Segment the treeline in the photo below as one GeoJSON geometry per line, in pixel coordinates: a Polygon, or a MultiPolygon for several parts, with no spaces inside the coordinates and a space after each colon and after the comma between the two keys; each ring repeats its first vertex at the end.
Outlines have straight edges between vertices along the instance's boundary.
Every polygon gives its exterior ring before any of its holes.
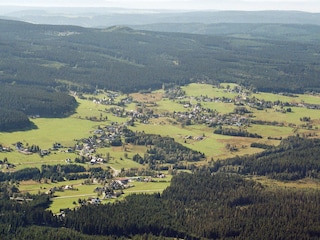
{"type": "Polygon", "coordinates": [[[267,146],[259,146],[262,147],[266,147],[266,150],[260,153],[254,155],[238,157],[239,156],[225,160],[216,161],[211,169],[214,172],[224,171],[229,172],[236,172],[241,174],[245,174],[266,176],[281,180],[298,180],[307,177],[320,179],[320,162],[319,158],[320,150],[320,139],[305,139],[297,136],[295,137],[291,137],[282,140],[281,144],[277,147],[270,148],[267,146]]]}
{"type": "Polygon", "coordinates": [[[0,182],[11,181],[19,181],[30,180],[39,181],[42,179],[47,179],[51,181],[60,181],[82,179],[86,179],[90,177],[100,178],[105,179],[112,178],[112,174],[110,170],[104,170],[101,168],[93,168],[87,169],[81,165],[73,164],[63,165],[57,164],[59,165],[42,165],[40,169],[35,167],[33,168],[26,168],[12,172],[0,172],[0,182]]]}
{"type": "Polygon", "coordinates": [[[262,138],[262,136],[257,134],[258,133],[250,133],[246,130],[239,128],[240,129],[230,128],[224,128],[220,127],[220,128],[214,130],[213,134],[218,134],[232,136],[243,137],[258,138],[262,138]]]}
{"type": "Polygon", "coordinates": [[[256,143],[252,143],[251,142],[250,147],[256,148],[269,149],[270,149],[274,147],[274,146],[266,144],[261,143],[257,143],[255,142],[256,143]]]}
{"type": "Polygon", "coordinates": [[[1,107],[0,108],[0,131],[18,130],[33,126],[27,115],[20,111],[12,110],[1,107]]]}
{"type": "Polygon", "coordinates": [[[41,88],[35,88],[32,86],[19,86],[4,84],[0,90],[0,100],[3,108],[20,111],[27,115],[39,115],[43,117],[61,117],[74,112],[75,108],[77,104],[76,100],[70,95],[52,90],[41,88]]]}

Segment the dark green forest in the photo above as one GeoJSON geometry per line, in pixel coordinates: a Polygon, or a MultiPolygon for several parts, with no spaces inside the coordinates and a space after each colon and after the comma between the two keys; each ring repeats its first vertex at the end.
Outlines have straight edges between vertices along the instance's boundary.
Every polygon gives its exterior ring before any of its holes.
{"type": "MultiPolygon", "coordinates": [[[[35,25],[19,22],[1,20],[0,29],[2,33],[0,40],[1,48],[1,82],[12,82],[55,87],[59,88],[92,90],[97,87],[126,92],[133,92],[141,89],[160,88],[163,82],[173,82],[181,84],[198,81],[209,81],[220,82],[230,81],[254,86],[261,91],[288,91],[299,92],[319,88],[319,83],[316,79],[319,73],[317,63],[319,51],[318,34],[314,34],[304,42],[300,39],[295,41],[296,36],[287,35],[287,38],[267,39],[260,36],[262,31],[272,36],[270,29],[281,31],[281,29],[303,28],[310,32],[319,32],[320,27],[311,25],[298,26],[290,25],[269,25],[256,33],[252,30],[250,36],[236,36],[235,31],[230,35],[222,34],[208,35],[177,33],[169,33],[134,30],[127,27],[113,27],[105,29],[93,29],[69,26],[35,25]]],[[[239,34],[244,30],[239,29],[239,34]]]]}

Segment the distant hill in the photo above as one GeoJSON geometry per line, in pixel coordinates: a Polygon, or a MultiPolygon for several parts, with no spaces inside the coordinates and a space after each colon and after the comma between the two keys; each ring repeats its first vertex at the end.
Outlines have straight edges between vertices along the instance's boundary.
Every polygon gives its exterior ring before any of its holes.
{"type": "Polygon", "coordinates": [[[299,92],[309,89],[318,89],[320,84],[317,80],[320,70],[318,66],[319,58],[320,26],[312,25],[256,24],[228,24],[208,25],[206,32],[211,34],[197,34],[175,33],[136,30],[123,26],[115,26],[103,29],[98,29],[61,25],[39,25],[16,21],[0,20],[0,27],[1,34],[0,41],[1,47],[0,82],[45,86],[51,86],[57,89],[88,90],[98,87],[128,92],[159,88],[164,83],[184,84],[196,81],[223,82],[228,81],[251,85],[262,91],[288,91],[299,92]]]}
{"type": "Polygon", "coordinates": [[[66,25],[75,25],[87,27],[106,27],[116,25],[139,25],[165,23],[201,23],[205,24],[222,23],[271,23],[294,24],[311,24],[320,25],[320,13],[312,13],[293,11],[205,11],[192,12],[170,11],[160,11],[142,10],[103,8],[40,8],[28,9],[20,8],[16,9],[10,8],[0,10],[0,16],[7,18],[41,24],[66,25]]]}
{"type": "Polygon", "coordinates": [[[300,41],[304,42],[315,41],[319,38],[320,30],[319,25],[305,24],[295,24],[273,23],[216,23],[212,24],[194,23],[156,23],[158,24],[140,25],[131,25],[132,28],[139,30],[166,32],[185,33],[209,35],[219,35],[235,37],[263,39],[293,41],[300,41]]]}

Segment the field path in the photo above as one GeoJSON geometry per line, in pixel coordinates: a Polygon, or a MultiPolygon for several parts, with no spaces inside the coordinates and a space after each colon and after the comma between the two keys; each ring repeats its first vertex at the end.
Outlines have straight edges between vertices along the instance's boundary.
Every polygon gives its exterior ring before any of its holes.
{"type": "Polygon", "coordinates": [[[45,163],[60,162],[64,162],[64,160],[49,160],[45,161],[31,162],[26,162],[12,163],[15,164],[16,166],[18,165],[33,164],[45,163]]]}
{"type": "Polygon", "coordinates": [[[98,194],[80,194],[78,195],[64,196],[57,197],[53,197],[53,199],[62,199],[71,198],[78,197],[91,196],[95,196],[98,194]]]}

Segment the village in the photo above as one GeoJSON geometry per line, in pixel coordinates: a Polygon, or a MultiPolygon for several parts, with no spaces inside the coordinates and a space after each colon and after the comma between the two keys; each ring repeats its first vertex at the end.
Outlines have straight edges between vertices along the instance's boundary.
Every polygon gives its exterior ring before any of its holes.
{"type": "MultiPolygon", "coordinates": [[[[90,136],[80,139],[75,139],[75,144],[72,146],[64,146],[58,142],[52,143],[52,147],[48,149],[41,149],[38,145],[25,143],[19,141],[15,143],[10,147],[0,145],[0,151],[5,152],[16,151],[25,155],[39,154],[43,158],[53,153],[57,152],[66,153],[65,164],[87,164],[88,167],[103,166],[109,162],[112,157],[108,154],[101,154],[97,153],[99,148],[120,147],[126,149],[127,141],[132,135],[130,128],[138,124],[179,124],[183,127],[191,125],[205,125],[214,129],[229,126],[236,128],[246,128],[253,124],[268,124],[272,125],[283,126],[284,123],[275,121],[269,122],[256,120],[252,110],[267,111],[276,111],[286,114],[290,114],[292,107],[306,108],[311,109],[320,109],[320,105],[306,103],[295,101],[289,102],[260,100],[256,97],[252,96],[252,92],[246,88],[239,86],[223,88],[224,93],[234,94],[234,97],[187,96],[181,87],[177,87],[166,89],[162,97],[180,104],[186,111],[161,112],[158,108],[158,103],[150,98],[145,98],[141,101],[136,100],[133,96],[129,95],[122,98],[120,93],[108,91],[106,93],[98,90],[97,95],[106,94],[101,99],[96,96],[92,96],[88,99],[95,105],[103,105],[108,106],[102,111],[108,115],[111,114],[115,117],[127,119],[121,123],[108,121],[108,117],[99,118],[91,117],[85,118],[100,123],[90,132],[90,136]],[[232,104],[235,108],[232,112],[225,114],[220,113],[214,109],[206,107],[206,103],[217,103],[232,104]],[[126,110],[127,104],[135,104],[135,110],[126,110]],[[66,154],[76,154],[74,159],[71,157],[66,154]]],[[[154,181],[153,178],[162,178],[165,176],[154,174],[147,177],[133,176],[118,176],[119,171],[110,168],[112,178],[107,181],[100,187],[95,187],[94,193],[98,196],[80,200],[79,204],[100,204],[102,200],[117,198],[123,194],[123,190],[134,186],[132,182],[137,181],[150,182],[154,181]]],[[[55,192],[64,191],[78,191],[73,185],[62,185],[62,186],[50,188],[46,193],[53,197],[55,192]]],[[[182,136],[185,140],[202,141],[207,137],[203,134],[194,136],[188,135],[182,136]]],[[[300,119],[303,125],[307,126],[313,120],[307,116],[300,119]]],[[[15,168],[15,166],[7,161],[0,163],[7,168],[15,168]]],[[[140,162],[145,163],[148,154],[145,154],[144,159],[140,162]]],[[[174,167],[178,167],[182,164],[175,164],[174,167]]],[[[98,179],[92,179],[93,182],[98,182],[98,179]]],[[[82,184],[89,184],[86,180],[82,184]]],[[[146,93],[146,95],[152,95],[152,93],[146,93]]],[[[82,94],[77,96],[83,98],[82,94]]],[[[290,127],[297,127],[291,124],[290,127]]]]}
{"type": "MultiPolygon", "coordinates": [[[[269,125],[284,126],[283,122],[272,121],[271,122],[256,120],[252,112],[253,108],[262,111],[278,111],[284,114],[291,112],[291,108],[295,107],[313,109],[320,109],[320,104],[309,104],[302,102],[292,101],[294,102],[270,101],[261,100],[255,97],[251,97],[252,91],[245,87],[236,85],[232,89],[229,85],[225,88],[221,87],[225,93],[231,93],[235,95],[233,98],[227,97],[187,96],[181,87],[172,87],[165,90],[163,97],[181,104],[187,111],[159,112],[157,108],[157,102],[151,101],[138,101],[129,95],[119,100],[121,93],[109,91],[105,93],[97,89],[96,94],[104,93],[106,95],[101,99],[94,96],[89,98],[94,104],[111,106],[105,109],[105,113],[118,117],[127,119],[124,123],[112,122],[108,125],[102,126],[98,125],[98,128],[92,131],[92,135],[86,138],[77,140],[74,146],[63,147],[60,143],[54,143],[51,149],[40,149],[40,147],[34,144],[25,146],[22,142],[17,142],[13,145],[15,150],[23,154],[29,154],[38,153],[42,158],[54,151],[63,151],[67,153],[76,153],[80,156],[74,160],[78,163],[88,162],[92,164],[104,163],[108,161],[107,157],[96,154],[96,148],[115,146],[123,146],[124,135],[123,131],[135,125],[136,121],[143,124],[151,124],[153,119],[166,118],[170,124],[181,124],[182,127],[191,125],[202,124],[214,128],[224,126],[232,126],[242,128],[248,127],[252,124],[264,124],[269,125]],[[223,114],[212,108],[204,107],[205,103],[220,103],[233,104],[234,108],[233,112],[223,114]],[[135,103],[136,110],[126,110],[126,104],[135,103]]],[[[299,120],[302,122],[301,127],[310,128],[311,124],[307,124],[311,121],[310,117],[304,117],[299,120]]],[[[190,136],[188,135],[183,138],[199,141],[203,140],[205,136],[190,136]]],[[[13,151],[11,147],[0,146],[0,152],[13,151]]],[[[105,122],[108,118],[101,119],[87,117],[93,121],[105,122]]],[[[85,98],[82,94],[72,93],[80,98],[85,98]]],[[[157,124],[168,124],[162,120],[157,124]]],[[[67,158],[65,163],[70,163],[71,159],[67,158]]],[[[293,124],[289,123],[290,127],[297,127],[293,124]]],[[[284,92],[279,95],[286,95],[284,92]]]]}
{"type": "MultiPolygon", "coordinates": [[[[178,103],[182,104],[186,111],[160,112],[157,109],[157,102],[152,101],[142,102],[137,101],[130,96],[123,98],[117,103],[115,99],[121,94],[117,93],[108,92],[106,97],[102,99],[92,98],[94,104],[114,105],[105,111],[111,113],[115,116],[129,119],[126,123],[127,126],[133,126],[136,121],[145,124],[149,124],[151,119],[164,118],[171,118],[175,121],[169,120],[174,124],[179,123],[183,126],[187,125],[202,124],[206,125],[210,127],[225,126],[247,127],[251,124],[262,124],[283,126],[285,123],[277,122],[257,121],[252,113],[253,109],[261,111],[273,111],[280,112],[284,114],[292,112],[292,107],[296,107],[310,109],[320,109],[320,104],[310,104],[296,101],[288,102],[283,102],[279,100],[273,101],[267,101],[263,99],[259,99],[255,96],[251,97],[252,91],[242,86],[235,86],[232,88],[227,86],[223,91],[226,93],[231,93],[236,96],[232,98],[228,97],[189,96],[186,96],[184,91],[179,87],[170,88],[165,90],[163,98],[167,98],[178,103]],[[227,114],[223,114],[214,109],[203,107],[204,103],[225,103],[234,105],[234,111],[227,114]],[[125,106],[131,103],[136,103],[136,110],[126,110],[125,106]]],[[[304,122],[310,121],[309,117],[305,117],[300,120],[304,122]]],[[[285,93],[279,93],[279,95],[288,95],[285,93]]],[[[289,95],[294,97],[296,95],[289,95]]],[[[296,127],[292,125],[290,127],[296,127]]]]}

